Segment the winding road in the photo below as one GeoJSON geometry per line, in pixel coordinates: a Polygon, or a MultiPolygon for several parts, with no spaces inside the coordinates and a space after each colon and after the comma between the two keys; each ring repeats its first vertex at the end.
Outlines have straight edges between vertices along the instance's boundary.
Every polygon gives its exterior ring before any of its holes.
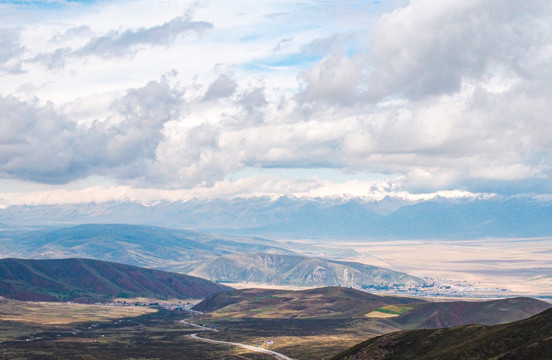
{"type": "MultiPolygon", "coordinates": [[[[272,355],[279,359],[284,360],[296,360],[280,353],[270,350],[240,343],[225,341],[215,340],[199,337],[198,333],[187,335],[195,340],[213,344],[220,344],[231,345],[241,347],[251,351],[265,353],[272,355]]],[[[218,332],[218,330],[191,323],[185,320],[181,320],[180,322],[187,325],[206,331],[218,332]]]]}
{"type": "Polygon", "coordinates": [[[211,328],[206,327],[192,323],[189,322],[185,320],[181,320],[180,322],[186,325],[200,329],[204,331],[209,331],[218,332],[218,330],[211,328]]]}
{"type": "Polygon", "coordinates": [[[257,352],[266,353],[274,356],[279,359],[284,360],[296,360],[280,353],[270,350],[240,343],[225,341],[215,340],[199,337],[197,333],[188,336],[194,339],[200,341],[213,344],[219,344],[232,345],[244,348],[248,350],[257,352]]]}

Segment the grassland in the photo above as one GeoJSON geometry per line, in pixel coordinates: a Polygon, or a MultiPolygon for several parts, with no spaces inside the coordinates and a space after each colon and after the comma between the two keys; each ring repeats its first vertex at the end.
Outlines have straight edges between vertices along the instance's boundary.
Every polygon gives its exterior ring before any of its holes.
{"type": "MultiPolygon", "coordinates": [[[[266,354],[256,354],[236,347],[201,343],[187,337],[198,330],[179,322],[189,316],[185,312],[160,310],[156,312],[144,307],[117,307],[67,303],[26,302],[7,299],[0,304],[0,359],[38,359],[42,360],[59,359],[199,359],[274,359],[266,354]]],[[[253,345],[266,344],[268,338],[275,342],[270,348],[298,359],[324,358],[329,354],[335,354],[369,337],[392,331],[395,327],[368,319],[336,316],[336,311],[350,310],[337,300],[326,303],[323,294],[312,293],[308,303],[301,295],[291,301],[290,319],[281,318],[277,312],[284,309],[274,303],[289,300],[282,294],[259,294],[253,297],[251,309],[242,318],[238,315],[246,309],[239,309],[211,317],[205,316],[194,320],[198,323],[217,327],[220,333],[206,333],[201,336],[253,345]],[[320,316],[316,317],[309,308],[315,304],[320,307],[320,316]],[[326,311],[333,306],[336,310],[332,312],[326,311]]],[[[324,295],[335,295],[339,298],[348,298],[349,290],[334,288],[324,295]]]]}
{"type": "Polygon", "coordinates": [[[493,324],[521,319],[538,313],[550,307],[548,303],[528,298],[519,298],[482,302],[454,302],[434,303],[406,297],[390,296],[378,296],[351,289],[339,287],[331,287],[297,291],[251,289],[239,290],[212,295],[197,305],[196,309],[206,313],[196,320],[209,327],[214,326],[221,331],[204,335],[219,340],[231,340],[249,345],[266,344],[268,340],[272,340],[271,349],[300,360],[328,358],[353,345],[360,340],[408,328],[435,328],[477,323],[493,324]]]}
{"type": "MultiPolygon", "coordinates": [[[[234,346],[207,344],[193,339],[188,336],[201,330],[181,322],[185,320],[210,328],[214,325],[219,332],[203,332],[202,337],[241,343],[254,346],[259,345],[300,360],[327,359],[367,339],[399,330],[405,326],[399,320],[411,314],[415,315],[412,321],[417,321],[419,312],[426,319],[425,310],[439,309],[446,314],[460,315],[477,314],[472,305],[461,303],[405,303],[414,299],[395,297],[381,297],[342,288],[325,288],[290,294],[279,290],[269,291],[254,290],[229,292],[206,299],[204,307],[214,309],[209,313],[189,319],[189,314],[184,311],[168,311],[163,309],[137,316],[116,312],[133,309],[149,310],[141,307],[114,307],[108,311],[103,307],[75,304],[49,304],[6,301],[0,322],[0,360],[9,359],[50,360],[73,359],[82,360],[103,359],[195,359],[258,360],[275,359],[269,355],[249,352],[234,346]],[[73,314],[60,314],[58,323],[51,323],[51,316],[44,316],[45,312],[62,310],[54,306],[68,306],[64,310],[72,310],[73,314]],[[366,313],[371,311],[378,314],[398,316],[392,319],[365,317],[366,313]],[[5,320],[4,314],[11,313],[15,317],[11,320],[5,320]],[[274,343],[268,346],[268,339],[274,343]]],[[[516,309],[540,304],[530,299],[513,299],[509,302],[488,303],[478,302],[477,307],[483,307],[485,313],[491,312],[493,307],[516,309]]]]}
{"type": "Polygon", "coordinates": [[[217,318],[203,317],[196,320],[209,326],[215,325],[219,332],[215,333],[209,332],[201,336],[221,340],[238,342],[254,346],[258,344],[296,359],[303,360],[321,359],[338,353],[368,338],[397,330],[397,328],[379,319],[341,319],[337,318],[325,319],[281,319],[275,318],[271,319],[261,318],[217,318]],[[272,340],[275,344],[266,346],[267,340],[272,340]]]}
{"type": "Polygon", "coordinates": [[[300,360],[320,359],[344,350],[365,338],[398,330],[395,324],[385,319],[369,319],[364,316],[367,312],[393,305],[390,309],[397,312],[406,311],[408,302],[420,302],[420,300],[400,297],[381,297],[351,289],[338,287],[331,287],[299,291],[266,290],[254,289],[235,291],[211,296],[197,306],[198,310],[210,312],[195,320],[210,326],[216,326],[218,333],[209,333],[204,335],[219,340],[232,340],[251,345],[266,344],[268,339],[275,342],[269,348],[300,360]]]}
{"type": "Polygon", "coordinates": [[[301,319],[318,318],[361,318],[368,312],[390,305],[402,306],[411,303],[419,303],[424,301],[418,299],[392,296],[378,296],[352,289],[339,287],[328,287],[298,291],[248,289],[228,292],[212,295],[196,306],[196,310],[207,312],[214,318],[262,318],[266,319],[279,318],[301,319]]]}
{"type": "Polygon", "coordinates": [[[0,299],[0,313],[2,321],[13,321],[27,324],[44,325],[57,325],[87,322],[99,322],[108,321],[119,318],[130,317],[134,317],[149,313],[156,312],[157,310],[145,307],[91,305],[71,303],[33,302],[24,302],[5,299],[0,299]]]}
{"type": "MultiPolygon", "coordinates": [[[[163,309],[138,316],[96,321],[98,317],[98,310],[95,306],[83,305],[88,308],[89,319],[81,313],[80,319],[88,321],[59,324],[42,324],[0,319],[0,331],[5,337],[0,343],[0,360],[59,360],[64,359],[87,360],[139,359],[144,360],[163,359],[174,360],[199,359],[254,360],[273,360],[272,356],[248,352],[233,346],[206,344],[194,340],[187,336],[198,331],[179,322],[188,316],[184,311],[168,311],[163,309]]],[[[28,314],[21,314],[22,318],[29,318],[28,314]]]]}

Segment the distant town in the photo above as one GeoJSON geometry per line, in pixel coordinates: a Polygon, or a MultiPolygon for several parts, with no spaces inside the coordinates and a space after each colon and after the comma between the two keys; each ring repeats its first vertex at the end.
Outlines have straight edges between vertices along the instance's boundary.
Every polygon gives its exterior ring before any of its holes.
{"type": "Polygon", "coordinates": [[[124,301],[118,300],[116,301],[100,302],[96,302],[95,305],[114,306],[132,306],[141,307],[162,308],[166,310],[177,311],[192,311],[191,308],[199,302],[169,301],[150,302],[140,301],[124,301]]]}
{"type": "Polygon", "coordinates": [[[493,287],[487,287],[465,281],[457,281],[424,277],[425,284],[419,285],[398,284],[386,285],[379,285],[363,286],[362,290],[377,294],[400,294],[427,297],[496,297],[513,295],[509,288],[493,287]]]}

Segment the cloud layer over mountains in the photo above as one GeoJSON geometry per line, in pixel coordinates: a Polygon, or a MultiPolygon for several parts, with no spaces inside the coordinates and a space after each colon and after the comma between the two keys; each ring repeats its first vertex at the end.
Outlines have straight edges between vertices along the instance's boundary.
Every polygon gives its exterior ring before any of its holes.
{"type": "Polygon", "coordinates": [[[5,2],[0,5],[0,71],[3,79],[0,90],[0,176],[5,179],[60,185],[97,176],[116,184],[151,189],[214,188],[224,183],[239,187],[247,177],[252,192],[297,193],[320,187],[320,168],[335,172],[335,191],[340,192],[339,184],[363,174],[367,190],[374,179],[388,178],[388,187],[412,192],[463,189],[475,192],[550,193],[552,129],[548,108],[552,100],[552,5],[549,1],[507,2],[492,0],[446,1],[422,0],[379,2],[344,1],[337,4],[313,1],[296,4],[266,1],[253,7],[247,2],[219,3],[204,1],[186,3],[167,0],[157,3],[143,1],[85,2],[5,2]],[[281,177],[275,169],[293,171],[292,179],[281,177]]]}

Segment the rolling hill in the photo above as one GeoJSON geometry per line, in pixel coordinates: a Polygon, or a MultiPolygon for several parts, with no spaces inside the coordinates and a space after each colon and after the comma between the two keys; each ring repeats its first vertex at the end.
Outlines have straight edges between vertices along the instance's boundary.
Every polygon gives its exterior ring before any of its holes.
{"type": "Polygon", "coordinates": [[[400,305],[424,302],[423,300],[405,297],[393,296],[379,296],[350,288],[336,287],[325,287],[298,291],[251,289],[237,290],[211,295],[195,306],[194,310],[209,313],[210,316],[219,317],[296,319],[307,318],[363,318],[366,313],[387,305],[400,305]]]}
{"type": "Polygon", "coordinates": [[[222,256],[200,266],[189,274],[204,278],[224,282],[249,282],[282,285],[313,286],[361,286],[366,287],[380,285],[390,286],[397,285],[420,285],[424,283],[422,279],[403,273],[379,267],[352,262],[347,262],[293,255],[257,253],[255,254],[235,254],[222,256]]]}
{"type": "Polygon", "coordinates": [[[147,269],[115,263],[88,259],[29,260],[8,258],[10,259],[0,259],[0,296],[21,300],[46,301],[71,301],[88,303],[108,300],[119,297],[128,298],[132,297],[167,298],[203,298],[212,294],[230,290],[231,288],[196,277],[156,270],[147,269]]]}
{"type": "Polygon", "coordinates": [[[473,325],[434,330],[416,330],[396,332],[376,337],[359,344],[332,358],[332,360],[426,360],[461,359],[486,359],[509,360],[552,359],[552,308],[525,320],[495,326],[473,325]]]}
{"type": "Polygon", "coordinates": [[[475,301],[471,302],[465,301],[440,302],[419,304],[403,315],[394,320],[405,328],[415,329],[428,328],[441,328],[472,324],[492,325],[520,320],[541,312],[552,307],[552,304],[532,298],[522,297],[487,301],[475,301]]]}
{"type": "Polygon", "coordinates": [[[193,308],[216,317],[259,318],[325,318],[330,317],[381,320],[398,329],[406,329],[439,328],[470,324],[481,324],[494,325],[524,319],[551,308],[552,304],[532,298],[515,298],[485,301],[476,301],[430,302],[419,298],[395,296],[379,296],[351,288],[337,287],[326,287],[298,291],[255,289],[234,290],[209,296],[193,308]],[[380,314],[389,316],[375,316],[380,314]]]}

